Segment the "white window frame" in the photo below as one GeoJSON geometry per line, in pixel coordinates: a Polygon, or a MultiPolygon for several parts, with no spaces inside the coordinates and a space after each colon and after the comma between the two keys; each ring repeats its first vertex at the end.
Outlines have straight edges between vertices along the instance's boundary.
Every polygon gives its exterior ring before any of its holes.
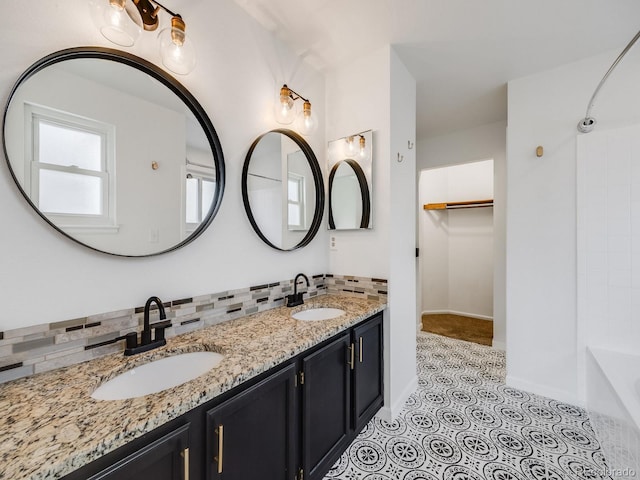
{"type": "Polygon", "coordinates": [[[53,223],[66,232],[73,233],[110,233],[117,232],[116,213],[115,166],[115,126],[69,113],[36,105],[25,104],[26,139],[25,172],[25,184],[29,189],[29,198],[39,210],[39,188],[40,170],[46,170],[64,172],[100,178],[102,182],[102,215],[41,212],[53,223]],[[39,126],[42,122],[70,129],[88,132],[98,135],[102,138],[101,171],[83,169],[76,166],[64,166],[39,162],[39,126]]]}
{"type": "Polygon", "coordinates": [[[288,172],[287,185],[287,226],[290,231],[305,230],[306,228],[306,216],[305,193],[305,177],[301,175],[292,172],[288,172]],[[296,205],[300,210],[300,224],[294,224],[290,223],[289,214],[289,205],[296,205]],[[290,180],[296,182],[298,189],[298,195],[299,201],[293,201],[289,199],[289,184],[290,180]]]}
{"type": "Polygon", "coordinates": [[[196,164],[189,163],[188,159],[185,165],[183,179],[182,210],[183,222],[182,220],[183,230],[183,238],[190,236],[201,224],[204,220],[208,212],[203,211],[202,206],[202,181],[205,180],[214,183],[217,189],[216,172],[214,168],[196,164]],[[186,221],[186,178],[196,178],[198,181],[198,197],[197,201],[199,222],[195,223],[186,221]]]}

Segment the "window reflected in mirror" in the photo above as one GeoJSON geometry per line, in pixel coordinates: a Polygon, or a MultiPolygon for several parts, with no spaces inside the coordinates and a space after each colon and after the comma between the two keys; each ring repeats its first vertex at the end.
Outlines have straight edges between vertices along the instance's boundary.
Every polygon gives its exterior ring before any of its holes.
{"type": "Polygon", "coordinates": [[[170,251],[191,241],[208,226],[219,207],[224,189],[224,163],[218,138],[208,117],[194,97],[174,79],[153,65],[135,56],[114,50],[88,47],[60,51],[40,60],[26,70],[15,85],[6,108],[3,139],[11,174],[30,205],[53,227],[75,241],[98,251],[121,256],[148,256],[170,251]]]}
{"type": "Polygon", "coordinates": [[[281,250],[293,250],[308,244],[318,230],[324,207],[324,189],[320,167],[312,150],[303,138],[290,130],[278,129],[267,133],[259,137],[252,145],[245,161],[242,184],[245,209],[253,228],[261,239],[274,248],[281,250]]]}

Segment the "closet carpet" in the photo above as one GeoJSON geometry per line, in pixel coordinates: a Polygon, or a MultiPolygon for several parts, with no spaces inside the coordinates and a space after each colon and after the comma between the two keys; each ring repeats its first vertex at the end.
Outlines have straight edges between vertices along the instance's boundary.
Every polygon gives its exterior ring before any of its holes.
{"type": "Polygon", "coordinates": [[[451,314],[424,314],[422,317],[422,331],[433,333],[448,337],[490,346],[492,345],[493,333],[493,323],[492,321],[451,314]]]}

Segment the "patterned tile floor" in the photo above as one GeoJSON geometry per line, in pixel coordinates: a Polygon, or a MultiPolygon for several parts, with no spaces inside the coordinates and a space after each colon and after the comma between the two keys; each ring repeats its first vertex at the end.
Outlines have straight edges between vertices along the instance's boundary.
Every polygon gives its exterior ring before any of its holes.
{"type": "Polygon", "coordinates": [[[504,384],[505,372],[505,356],[503,352],[484,346],[427,333],[419,332],[417,341],[418,389],[411,395],[399,417],[390,424],[375,417],[364,429],[328,473],[325,479],[362,480],[582,480],[610,479],[602,452],[589,422],[586,411],[577,407],[508,387],[504,384]]]}

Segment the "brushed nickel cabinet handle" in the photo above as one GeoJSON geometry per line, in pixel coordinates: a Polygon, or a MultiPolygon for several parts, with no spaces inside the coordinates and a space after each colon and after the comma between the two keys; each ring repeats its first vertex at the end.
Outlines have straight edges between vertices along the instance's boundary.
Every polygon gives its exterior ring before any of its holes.
{"type": "Polygon", "coordinates": [[[182,454],[183,460],[183,469],[184,467],[183,478],[185,480],[189,480],[189,449],[188,447],[183,450],[182,454]]]}
{"type": "Polygon", "coordinates": [[[223,425],[219,425],[215,432],[218,436],[218,455],[214,459],[217,463],[217,473],[223,473],[223,453],[224,445],[223,447],[224,441],[224,429],[223,425]]]}
{"type": "Polygon", "coordinates": [[[359,362],[362,363],[363,361],[363,338],[361,337],[359,337],[359,362]]]}

